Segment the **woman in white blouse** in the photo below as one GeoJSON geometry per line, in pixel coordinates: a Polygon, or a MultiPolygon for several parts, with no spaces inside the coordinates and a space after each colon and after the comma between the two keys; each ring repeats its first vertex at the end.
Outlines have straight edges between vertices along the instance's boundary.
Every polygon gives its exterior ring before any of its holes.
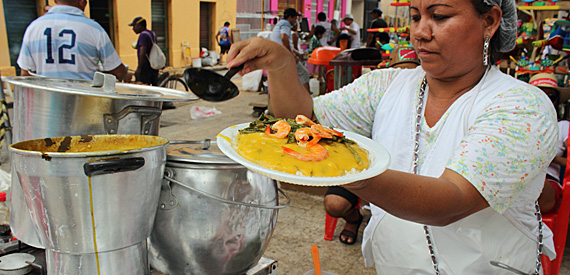
{"type": "Polygon", "coordinates": [[[375,264],[378,274],[512,274],[505,266],[527,273],[540,272],[540,255],[536,250],[543,251],[551,258],[555,257],[551,231],[539,221],[536,201],[542,190],[546,169],[556,153],[557,125],[555,111],[547,96],[535,87],[503,74],[495,65],[501,52],[509,52],[516,44],[516,4],[514,0],[411,0],[411,41],[421,61],[421,66],[415,69],[403,70],[395,69],[377,70],[365,75],[339,90],[314,99],[307,95],[297,79],[294,59],[286,57],[282,48],[268,42],[252,39],[234,45],[230,50],[228,68],[245,63],[244,73],[257,69],[267,70],[273,110],[278,117],[294,117],[299,114],[310,116],[324,124],[369,136],[388,150],[392,160],[389,169],[376,177],[342,186],[373,204],[372,217],[364,233],[363,250],[366,265],[375,264]]]}

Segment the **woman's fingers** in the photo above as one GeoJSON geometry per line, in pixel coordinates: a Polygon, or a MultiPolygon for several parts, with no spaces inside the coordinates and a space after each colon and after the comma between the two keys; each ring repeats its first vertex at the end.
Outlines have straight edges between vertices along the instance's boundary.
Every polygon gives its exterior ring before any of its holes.
{"type": "Polygon", "coordinates": [[[256,37],[233,44],[228,55],[228,67],[234,67],[239,65],[245,63],[244,68],[241,73],[247,73],[255,70],[262,69],[268,71],[274,71],[286,68],[292,62],[294,65],[294,57],[286,48],[274,42],[261,38],[256,37]]]}

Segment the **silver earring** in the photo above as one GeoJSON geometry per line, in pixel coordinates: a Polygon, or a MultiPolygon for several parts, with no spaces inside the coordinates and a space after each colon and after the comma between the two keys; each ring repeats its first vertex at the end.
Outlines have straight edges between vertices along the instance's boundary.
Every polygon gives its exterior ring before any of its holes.
{"type": "Polygon", "coordinates": [[[483,64],[484,66],[488,66],[489,60],[489,53],[490,37],[488,36],[486,36],[485,39],[483,53],[483,64]]]}

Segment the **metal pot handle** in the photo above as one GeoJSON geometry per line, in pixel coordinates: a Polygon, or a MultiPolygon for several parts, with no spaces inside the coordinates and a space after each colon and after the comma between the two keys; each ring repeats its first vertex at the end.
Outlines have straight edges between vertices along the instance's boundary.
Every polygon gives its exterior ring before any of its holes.
{"type": "Polygon", "coordinates": [[[151,122],[159,118],[162,113],[161,109],[152,107],[144,106],[127,106],[118,113],[110,114],[104,114],[103,119],[105,132],[108,134],[117,134],[119,129],[119,121],[124,118],[131,113],[140,114],[141,118],[141,135],[148,135],[150,131],[151,122]]]}
{"type": "Polygon", "coordinates": [[[176,183],[181,186],[192,191],[200,194],[204,196],[224,203],[243,206],[260,208],[267,209],[271,209],[275,210],[278,209],[282,209],[290,205],[291,200],[289,196],[281,189],[277,188],[277,191],[287,198],[287,203],[283,205],[271,206],[262,205],[258,204],[253,204],[236,201],[233,201],[221,198],[205,192],[189,186],[187,186],[183,183],[174,179],[164,175],[164,179],[176,183]]]}
{"type": "Polygon", "coordinates": [[[99,161],[95,162],[89,162],[84,164],[84,173],[89,177],[97,175],[109,174],[113,173],[131,171],[136,170],[142,167],[145,163],[145,159],[141,157],[137,157],[135,158],[115,159],[99,161]]]}

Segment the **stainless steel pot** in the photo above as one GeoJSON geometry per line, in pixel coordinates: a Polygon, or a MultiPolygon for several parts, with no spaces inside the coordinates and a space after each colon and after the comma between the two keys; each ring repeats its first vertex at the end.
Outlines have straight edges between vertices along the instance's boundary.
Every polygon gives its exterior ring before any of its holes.
{"type": "Polygon", "coordinates": [[[183,274],[242,274],[258,262],[267,246],[276,224],[278,209],[288,206],[278,204],[278,191],[275,181],[250,171],[243,166],[234,162],[221,153],[213,140],[186,142],[168,146],[167,162],[155,224],[149,240],[149,260],[152,267],[161,272],[172,275],[183,274]]]}
{"type": "Polygon", "coordinates": [[[166,158],[166,145],[169,141],[160,137],[136,135],[85,135],[40,139],[20,142],[9,146],[12,163],[12,172],[20,179],[16,184],[21,185],[26,202],[30,209],[31,218],[42,243],[46,245],[47,274],[151,274],[148,265],[146,240],[152,229],[157,207],[166,158]]]}
{"type": "MultiPolygon", "coordinates": [[[[96,73],[94,81],[50,78],[44,77],[9,77],[2,80],[14,86],[13,142],[50,137],[77,135],[122,134],[158,135],[159,127],[159,118],[162,112],[161,105],[163,101],[186,101],[199,99],[192,94],[182,91],[147,86],[115,83],[115,78],[111,75],[96,73]]],[[[22,191],[18,184],[12,184],[11,193],[11,211],[10,224],[13,234],[24,243],[40,248],[44,248],[28,217],[29,209],[25,203],[22,191]]],[[[12,176],[13,182],[17,182],[17,176],[12,176]]]]}

